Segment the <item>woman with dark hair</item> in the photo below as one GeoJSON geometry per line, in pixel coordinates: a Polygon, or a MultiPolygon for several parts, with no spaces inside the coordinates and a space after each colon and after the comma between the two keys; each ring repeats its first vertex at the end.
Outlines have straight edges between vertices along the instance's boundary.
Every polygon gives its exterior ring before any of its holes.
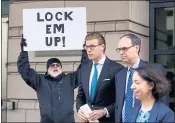
{"type": "Polygon", "coordinates": [[[160,101],[159,100],[162,96],[167,95],[169,92],[169,84],[165,77],[155,68],[151,65],[145,65],[145,66],[135,69],[133,76],[133,83],[131,87],[132,88],[136,99],[140,100],[141,102],[141,104],[139,104],[133,108],[133,114],[131,120],[131,122],[175,122],[175,117],[174,113],[170,108],[160,101]]]}

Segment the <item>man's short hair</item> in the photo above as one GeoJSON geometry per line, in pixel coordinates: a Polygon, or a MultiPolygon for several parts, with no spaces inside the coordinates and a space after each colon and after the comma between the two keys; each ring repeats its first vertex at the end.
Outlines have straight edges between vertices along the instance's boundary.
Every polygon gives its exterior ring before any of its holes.
{"type": "Polygon", "coordinates": [[[134,34],[130,33],[126,33],[128,34],[123,35],[120,39],[124,37],[126,37],[130,39],[133,46],[134,45],[138,45],[139,46],[139,50],[138,54],[140,52],[141,42],[140,38],[134,34]]]}
{"type": "Polygon", "coordinates": [[[93,33],[89,33],[85,38],[85,41],[90,40],[97,39],[99,44],[104,44],[104,53],[106,49],[106,43],[105,39],[103,35],[97,32],[91,32],[93,33]]]}

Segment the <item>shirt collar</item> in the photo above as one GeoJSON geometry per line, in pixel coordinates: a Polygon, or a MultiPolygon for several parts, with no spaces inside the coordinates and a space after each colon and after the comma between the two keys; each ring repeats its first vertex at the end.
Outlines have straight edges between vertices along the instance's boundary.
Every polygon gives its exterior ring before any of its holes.
{"type": "MultiPolygon", "coordinates": [[[[138,68],[140,61],[140,57],[138,60],[132,67],[133,68],[135,69],[138,68]]],[[[130,68],[130,67],[128,67],[128,73],[130,68]]]]}
{"type": "MultiPolygon", "coordinates": [[[[106,58],[105,54],[97,63],[103,65],[106,59],[106,58]]],[[[93,60],[93,65],[95,63],[93,60]]]]}

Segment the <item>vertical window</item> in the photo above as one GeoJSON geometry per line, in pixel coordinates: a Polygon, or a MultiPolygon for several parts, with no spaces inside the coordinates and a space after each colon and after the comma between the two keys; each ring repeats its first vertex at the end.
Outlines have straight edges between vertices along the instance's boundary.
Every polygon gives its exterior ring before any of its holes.
{"type": "Polygon", "coordinates": [[[2,16],[5,15],[9,15],[9,7],[10,1],[8,0],[2,0],[2,4],[1,2],[2,6],[1,4],[2,8],[2,16]]]}
{"type": "Polygon", "coordinates": [[[161,2],[157,3],[153,2],[154,3],[150,3],[150,52],[150,61],[160,64],[161,64],[164,66],[166,73],[166,77],[169,82],[171,86],[171,90],[169,95],[170,97],[169,103],[170,107],[174,112],[175,110],[175,65],[175,2],[161,2]]]}

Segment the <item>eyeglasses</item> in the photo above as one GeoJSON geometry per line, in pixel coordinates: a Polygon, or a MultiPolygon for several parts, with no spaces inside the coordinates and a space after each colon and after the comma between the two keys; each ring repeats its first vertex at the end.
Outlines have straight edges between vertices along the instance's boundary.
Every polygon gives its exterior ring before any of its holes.
{"type": "Polygon", "coordinates": [[[133,45],[129,47],[125,47],[117,48],[116,50],[119,54],[121,50],[124,52],[125,52],[132,47],[136,46],[134,45],[133,45]]]}
{"type": "Polygon", "coordinates": [[[95,48],[96,47],[101,45],[103,44],[99,44],[97,45],[92,45],[86,46],[88,45],[83,45],[85,50],[88,50],[86,49],[90,48],[90,50],[94,50],[95,48]]]}
{"type": "Polygon", "coordinates": [[[61,65],[59,64],[50,64],[49,67],[56,67],[54,66],[58,67],[61,65]]]}

